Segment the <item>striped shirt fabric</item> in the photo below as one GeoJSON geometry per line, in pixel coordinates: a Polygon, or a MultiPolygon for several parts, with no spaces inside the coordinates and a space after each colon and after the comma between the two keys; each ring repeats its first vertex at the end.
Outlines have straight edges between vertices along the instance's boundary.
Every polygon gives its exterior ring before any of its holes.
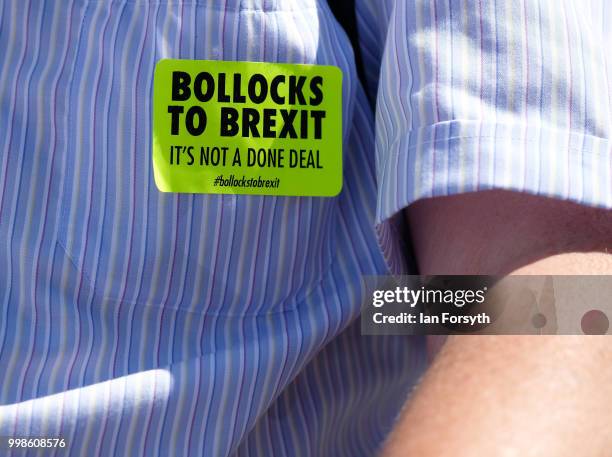
{"type": "Polygon", "coordinates": [[[64,437],[68,448],[39,454],[82,456],[370,456],[387,433],[407,391],[425,366],[425,344],[418,338],[362,338],[356,321],[362,300],[361,276],[387,272],[373,228],[376,195],[373,115],[355,73],[352,47],[325,2],[276,0],[92,1],[0,1],[0,242],[0,436],[64,437]],[[161,58],[264,61],[337,65],[343,72],[344,191],[336,198],[163,194],[154,185],[151,160],[151,111],[154,64],[161,58]]]}
{"type": "Polygon", "coordinates": [[[606,0],[573,1],[565,0],[356,0],[362,54],[374,64],[366,66],[369,97],[376,100],[377,229],[389,264],[394,272],[406,271],[406,260],[403,256],[402,219],[397,212],[418,199],[489,189],[503,189],[569,200],[591,206],[612,208],[612,52],[609,45],[612,41],[612,3],[606,0]]]}
{"type": "Polygon", "coordinates": [[[65,437],[66,450],[29,450],[27,455],[224,456],[374,456],[414,384],[426,366],[426,344],[422,337],[361,337],[358,322],[364,275],[411,271],[400,210],[417,199],[491,188],[510,189],[612,208],[611,97],[610,4],[605,1],[463,0],[355,0],[360,43],[350,43],[324,0],[9,0],[0,0],[0,377],[0,436],[65,437]],[[262,61],[335,65],[342,69],[344,188],[337,198],[324,198],[160,193],[154,185],[151,160],[152,85],[154,64],[161,58],[262,61]],[[362,85],[356,76],[354,49],[362,53],[365,77],[362,85]]]}

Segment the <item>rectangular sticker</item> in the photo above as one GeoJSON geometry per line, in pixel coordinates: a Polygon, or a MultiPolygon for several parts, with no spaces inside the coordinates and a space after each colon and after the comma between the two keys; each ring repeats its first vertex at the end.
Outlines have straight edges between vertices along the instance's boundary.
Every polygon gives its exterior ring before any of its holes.
{"type": "Polygon", "coordinates": [[[162,59],[155,67],[153,103],[153,162],[155,183],[162,192],[302,196],[336,196],[342,187],[342,74],[339,68],[331,66],[249,62],[162,59]]]}

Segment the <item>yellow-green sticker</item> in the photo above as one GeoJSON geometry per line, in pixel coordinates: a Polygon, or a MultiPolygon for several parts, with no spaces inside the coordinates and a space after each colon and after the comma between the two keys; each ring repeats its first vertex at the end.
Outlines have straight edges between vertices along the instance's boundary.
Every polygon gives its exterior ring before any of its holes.
{"type": "Polygon", "coordinates": [[[274,195],[295,196],[336,196],[342,188],[342,76],[340,69],[332,66],[246,62],[162,59],[155,67],[153,105],[153,163],[156,186],[163,192],[274,195]]]}

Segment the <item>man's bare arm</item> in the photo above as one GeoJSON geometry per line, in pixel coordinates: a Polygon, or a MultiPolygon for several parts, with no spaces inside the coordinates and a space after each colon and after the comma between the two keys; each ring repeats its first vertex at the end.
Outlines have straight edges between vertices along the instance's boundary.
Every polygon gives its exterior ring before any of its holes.
{"type": "MultiPolygon", "coordinates": [[[[382,454],[386,457],[413,456],[604,456],[612,447],[612,343],[608,337],[565,336],[462,336],[449,339],[407,405],[382,454]]],[[[490,191],[418,202],[409,208],[409,217],[421,274],[612,274],[612,212],[584,207],[565,202],[499,191],[490,191]]]]}
{"type": "Polygon", "coordinates": [[[606,274],[612,271],[612,211],[587,207],[568,202],[505,191],[488,191],[418,201],[408,208],[409,222],[420,270],[422,274],[581,274],[606,274]]]}

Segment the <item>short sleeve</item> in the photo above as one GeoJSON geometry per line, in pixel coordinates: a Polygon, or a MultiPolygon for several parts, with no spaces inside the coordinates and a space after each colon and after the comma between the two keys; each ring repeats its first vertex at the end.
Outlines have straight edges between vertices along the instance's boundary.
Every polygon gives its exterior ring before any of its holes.
{"type": "Polygon", "coordinates": [[[608,2],[594,1],[589,2],[520,0],[435,0],[403,1],[394,1],[388,21],[377,86],[376,143],[378,190],[377,221],[382,238],[392,237],[397,221],[389,221],[398,211],[419,199],[496,188],[566,199],[587,205],[612,208],[611,100],[610,85],[612,52],[609,33],[604,25],[612,20],[612,9],[608,2]]]}

